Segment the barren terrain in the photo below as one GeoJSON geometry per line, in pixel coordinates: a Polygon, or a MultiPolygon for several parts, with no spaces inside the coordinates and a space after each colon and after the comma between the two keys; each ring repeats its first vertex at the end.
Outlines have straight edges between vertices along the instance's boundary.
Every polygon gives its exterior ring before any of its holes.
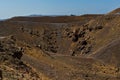
{"type": "Polygon", "coordinates": [[[0,22],[0,76],[1,80],[120,80],[120,14],[120,10],[119,8],[109,13],[96,15],[97,14],[90,14],[78,16],[64,16],[52,17],[48,16],[36,17],[24,17],[22,16],[18,17],[14,17],[0,22]]]}

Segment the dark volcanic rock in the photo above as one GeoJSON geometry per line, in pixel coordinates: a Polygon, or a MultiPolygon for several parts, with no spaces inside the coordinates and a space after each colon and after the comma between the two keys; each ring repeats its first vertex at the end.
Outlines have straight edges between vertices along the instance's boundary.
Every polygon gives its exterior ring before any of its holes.
{"type": "Polygon", "coordinates": [[[10,80],[11,80],[26,79],[24,80],[28,79],[27,80],[33,79],[31,80],[38,79],[36,80],[40,79],[40,78],[37,73],[33,71],[31,67],[25,64],[21,59],[21,58],[23,54],[24,50],[18,46],[17,45],[15,41],[9,37],[4,38],[6,39],[0,39],[0,80],[7,80],[5,79],[10,80]],[[22,77],[21,75],[22,73],[22,77]],[[32,74],[32,78],[31,76],[32,74]],[[25,76],[26,75],[28,76],[25,76]]]}

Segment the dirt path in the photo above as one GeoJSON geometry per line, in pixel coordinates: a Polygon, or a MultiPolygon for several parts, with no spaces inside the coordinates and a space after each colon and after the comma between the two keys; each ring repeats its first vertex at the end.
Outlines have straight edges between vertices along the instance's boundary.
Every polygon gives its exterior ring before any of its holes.
{"type": "Polygon", "coordinates": [[[51,62],[48,64],[46,64],[46,61],[45,63],[41,61],[43,60],[40,61],[40,59],[37,59],[28,55],[25,54],[22,58],[23,61],[29,64],[39,72],[40,72],[47,76],[48,77],[53,80],[74,80],[75,78],[79,78],[82,76],[79,76],[85,72],[80,72],[82,71],[84,70],[82,69],[87,70],[87,65],[91,65],[91,59],[88,59],[88,61],[84,62],[86,59],[78,57],[73,58],[75,57],[65,56],[54,56],[54,60],[51,61],[55,61],[53,63],[51,62]],[[49,66],[52,64],[54,66],[49,66]]]}
{"type": "Polygon", "coordinates": [[[53,67],[46,64],[36,59],[35,58],[28,55],[24,54],[22,58],[22,60],[30,65],[37,70],[37,71],[42,73],[46,75],[50,78],[54,78],[53,77],[55,78],[57,74],[56,73],[55,69],[53,67]]]}
{"type": "Polygon", "coordinates": [[[120,39],[116,39],[118,40],[113,40],[113,41],[100,48],[88,56],[88,57],[92,57],[98,53],[99,52],[105,51],[107,49],[105,48],[110,48],[110,47],[120,43],[120,39]]]}

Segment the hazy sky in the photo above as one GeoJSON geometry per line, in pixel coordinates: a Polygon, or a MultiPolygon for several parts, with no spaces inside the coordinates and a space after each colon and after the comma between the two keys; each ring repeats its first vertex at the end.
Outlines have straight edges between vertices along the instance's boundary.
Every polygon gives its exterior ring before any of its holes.
{"type": "Polygon", "coordinates": [[[0,0],[0,17],[1,19],[6,18],[8,18],[14,16],[21,16],[34,14],[51,15],[68,15],[73,14],[77,15],[86,14],[91,13],[89,14],[96,13],[106,13],[116,8],[120,7],[120,0],[0,0]]]}

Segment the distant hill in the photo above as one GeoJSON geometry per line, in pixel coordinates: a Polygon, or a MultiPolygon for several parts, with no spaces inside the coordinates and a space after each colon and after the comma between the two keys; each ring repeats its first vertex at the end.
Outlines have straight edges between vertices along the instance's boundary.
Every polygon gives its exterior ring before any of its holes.
{"type": "Polygon", "coordinates": [[[33,14],[26,17],[46,17],[44,16],[53,17],[64,16],[68,16],[66,15],[41,15],[37,14],[33,14]]]}
{"type": "Polygon", "coordinates": [[[37,16],[39,17],[34,16],[30,17],[32,16],[28,16],[14,17],[13,18],[6,20],[9,21],[24,21],[37,22],[51,23],[64,23],[77,22],[81,22],[89,20],[98,16],[102,16],[100,15],[93,14],[92,16],[92,14],[90,15],[86,14],[88,15],[76,16],[37,16]]]}

